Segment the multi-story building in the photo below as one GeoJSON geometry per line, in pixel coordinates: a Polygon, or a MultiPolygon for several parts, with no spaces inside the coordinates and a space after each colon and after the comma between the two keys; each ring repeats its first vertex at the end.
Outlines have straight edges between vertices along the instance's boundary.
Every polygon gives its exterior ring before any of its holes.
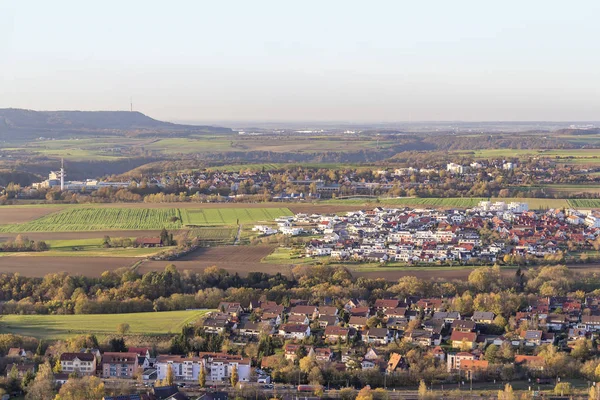
{"type": "Polygon", "coordinates": [[[73,373],[77,373],[80,375],[91,375],[95,374],[96,370],[96,356],[92,353],[62,353],[60,357],[60,361],[62,372],[70,374],[73,373]]]}
{"type": "Polygon", "coordinates": [[[163,379],[167,376],[167,372],[170,364],[173,374],[175,380],[193,381],[197,380],[203,363],[201,357],[187,357],[176,355],[159,355],[156,360],[155,364],[157,371],[157,375],[158,379],[163,379]]]}
{"type": "Polygon", "coordinates": [[[102,376],[105,378],[131,378],[136,374],[138,369],[137,358],[137,353],[129,352],[105,352],[102,357],[102,376]]]}
{"type": "Polygon", "coordinates": [[[251,365],[249,359],[245,359],[240,356],[231,355],[224,353],[201,353],[199,357],[188,357],[173,355],[162,355],[158,356],[155,364],[157,371],[157,379],[164,379],[170,366],[175,380],[192,381],[197,381],[201,368],[204,368],[207,380],[217,382],[226,380],[230,378],[233,367],[237,368],[238,376],[240,382],[247,382],[250,378],[251,365]]]}

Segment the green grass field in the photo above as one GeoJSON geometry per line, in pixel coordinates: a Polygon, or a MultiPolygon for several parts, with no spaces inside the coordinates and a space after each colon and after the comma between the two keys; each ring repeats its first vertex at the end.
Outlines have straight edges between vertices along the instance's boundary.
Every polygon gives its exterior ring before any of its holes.
{"type": "Polygon", "coordinates": [[[184,225],[191,226],[234,225],[238,223],[252,223],[261,221],[270,222],[278,217],[285,216],[290,216],[294,214],[287,208],[224,208],[220,209],[182,209],[181,214],[182,220],[184,225]]]}
{"type": "Polygon", "coordinates": [[[178,229],[182,227],[179,210],[174,208],[170,209],[117,208],[70,208],[65,210],[47,215],[32,221],[20,224],[0,225],[0,232],[52,232],[75,231],[115,230],[134,230],[157,229],[178,229]],[[175,221],[171,221],[172,217],[179,218],[175,221]]]}
{"type": "Polygon", "coordinates": [[[152,255],[169,248],[170,247],[156,248],[104,248],[102,244],[102,238],[92,238],[88,239],[58,240],[49,240],[45,241],[49,248],[49,250],[41,252],[0,252],[0,257],[16,257],[25,256],[48,257],[146,257],[152,255]]]}
{"type": "Polygon", "coordinates": [[[302,253],[293,249],[289,248],[277,247],[273,252],[262,259],[261,262],[267,263],[280,264],[293,264],[297,265],[304,264],[313,264],[319,261],[322,261],[328,258],[323,258],[322,260],[302,257],[304,258],[299,258],[298,255],[302,253]]]}
{"type": "Polygon", "coordinates": [[[211,244],[222,245],[233,244],[235,237],[237,233],[237,228],[233,227],[225,226],[220,227],[196,227],[191,229],[191,234],[200,238],[203,242],[207,242],[211,244]]]}
{"type": "Polygon", "coordinates": [[[152,312],[144,313],[114,314],[68,315],[5,315],[0,317],[0,328],[3,333],[10,333],[35,337],[39,339],[64,339],[74,335],[91,333],[99,336],[117,333],[117,324],[126,323],[130,325],[130,334],[156,335],[174,333],[178,333],[184,325],[194,322],[208,312],[207,310],[196,310],[194,311],[152,312]]]}

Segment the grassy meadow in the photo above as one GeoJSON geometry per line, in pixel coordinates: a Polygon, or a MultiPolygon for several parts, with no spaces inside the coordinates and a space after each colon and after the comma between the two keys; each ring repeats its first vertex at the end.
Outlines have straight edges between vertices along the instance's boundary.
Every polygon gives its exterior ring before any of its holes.
{"type": "Polygon", "coordinates": [[[239,222],[240,224],[245,223],[252,223],[262,221],[267,222],[271,222],[276,218],[283,216],[290,216],[294,214],[287,208],[226,208],[218,209],[184,209],[180,210],[183,224],[190,226],[235,225],[239,222]]]}
{"type": "MultiPolygon", "coordinates": [[[[102,243],[104,238],[95,238],[60,240],[45,240],[46,244],[49,246],[49,250],[40,252],[0,252],[0,257],[22,257],[26,256],[45,257],[145,257],[150,256],[169,248],[170,247],[154,248],[136,248],[132,247],[122,248],[105,248],[102,243]]],[[[135,240],[134,237],[129,239],[135,240]]]]}
{"type": "Polygon", "coordinates": [[[2,332],[34,337],[40,339],[64,339],[74,335],[92,333],[98,336],[117,334],[117,324],[126,323],[130,325],[130,335],[158,335],[174,333],[178,333],[184,325],[192,323],[199,319],[210,310],[194,310],[192,311],[151,312],[145,313],[66,315],[4,315],[0,317],[0,328],[2,332]]]}

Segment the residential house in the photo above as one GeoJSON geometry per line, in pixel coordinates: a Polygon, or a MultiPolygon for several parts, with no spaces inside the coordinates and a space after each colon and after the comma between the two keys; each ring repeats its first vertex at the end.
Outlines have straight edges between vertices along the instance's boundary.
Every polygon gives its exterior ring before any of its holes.
{"type": "Polygon", "coordinates": [[[400,303],[398,299],[377,299],[375,302],[375,307],[377,311],[384,311],[388,309],[393,309],[399,307],[400,303]]]}
{"type": "Polygon", "coordinates": [[[462,362],[466,360],[475,360],[475,356],[468,352],[460,352],[456,353],[447,353],[447,371],[450,372],[454,371],[459,370],[462,362]]]}
{"type": "Polygon", "coordinates": [[[379,345],[386,345],[393,340],[392,336],[387,328],[369,328],[367,332],[363,334],[362,338],[365,343],[379,345]]]}
{"type": "Polygon", "coordinates": [[[18,378],[22,378],[28,373],[35,373],[36,367],[35,363],[31,362],[25,363],[10,363],[6,365],[6,370],[5,377],[10,378],[13,373],[13,369],[16,370],[16,374],[18,378]]]}
{"type": "Polygon", "coordinates": [[[348,323],[348,326],[353,328],[357,330],[362,330],[366,329],[367,323],[367,318],[365,317],[357,317],[351,316],[348,323]]]}
{"type": "Polygon", "coordinates": [[[317,307],[313,306],[299,305],[291,308],[289,312],[290,316],[294,315],[305,316],[311,320],[315,319],[318,315],[318,311],[317,307]]]}
{"type": "Polygon", "coordinates": [[[460,367],[460,371],[464,372],[466,379],[472,379],[479,372],[485,370],[489,367],[489,362],[486,360],[462,360],[460,367]]]}
{"type": "Polygon", "coordinates": [[[208,318],[204,320],[202,325],[206,333],[217,334],[222,334],[236,328],[237,325],[224,318],[208,318]]]}
{"type": "Polygon", "coordinates": [[[589,332],[595,332],[600,331],[600,315],[583,315],[581,318],[581,322],[578,326],[583,329],[584,329],[589,332]]]}
{"type": "Polygon", "coordinates": [[[314,355],[314,348],[311,346],[307,346],[300,344],[293,344],[289,343],[284,346],[284,355],[287,360],[295,361],[297,359],[298,355],[302,348],[303,348],[307,356],[314,355]]]}
{"type": "Polygon", "coordinates": [[[454,320],[451,325],[451,329],[454,331],[468,332],[472,332],[475,331],[476,326],[476,322],[471,320],[454,320]]]}
{"type": "Polygon", "coordinates": [[[286,339],[292,339],[303,340],[311,335],[311,330],[309,325],[301,324],[284,324],[279,327],[279,335],[286,339]]]}
{"type": "Polygon", "coordinates": [[[60,363],[62,372],[71,374],[72,373],[76,373],[81,376],[86,375],[94,375],[96,371],[96,356],[91,353],[62,353],[60,357],[60,363]]]}
{"type": "Polygon", "coordinates": [[[318,322],[319,323],[319,327],[324,328],[328,327],[329,326],[338,324],[339,320],[337,316],[338,315],[324,315],[319,317],[318,322]]]}
{"type": "Polygon", "coordinates": [[[402,357],[400,354],[396,353],[392,353],[390,356],[386,369],[386,373],[391,374],[395,372],[401,367],[402,363],[402,357]]]}
{"type": "Polygon", "coordinates": [[[325,341],[329,343],[336,343],[340,342],[344,343],[348,341],[350,329],[332,325],[328,325],[325,329],[324,333],[325,341]]]}
{"type": "Polygon", "coordinates": [[[472,321],[473,321],[479,324],[492,324],[494,319],[495,319],[495,314],[492,312],[475,311],[472,317],[472,321]]]}
{"type": "Polygon", "coordinates": [[[314,353],[316,361],[325,362],[329,362],[333,360],[333,355],[334,355],[333,351],[329,348],[325,347],[326,348],[314,348],[314,353]]]}
{"type": "Polygon", "coordinates": [[[475,347],[476,342],[477,338],[477,334],[473,332],[452,331],[450,338],[451,346],[454,348],[467,348],[471,349],[475,347]]]}

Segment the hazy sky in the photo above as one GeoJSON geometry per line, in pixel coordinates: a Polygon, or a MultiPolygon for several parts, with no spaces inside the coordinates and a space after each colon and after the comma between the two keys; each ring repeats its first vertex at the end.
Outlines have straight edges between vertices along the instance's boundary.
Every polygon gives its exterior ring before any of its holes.
{"type": "Polygon", "coordinates": [[[36,109],[127,109],[132,95],[135,109],[160,119],[206,121],[241,120],[275,121],[280,120],[390,121],[445,120],[600,120],[600,1],[582,1],[376,1],[306,1],[214,0],[208,1],[0,0],[0,106],[36,109]]]}

